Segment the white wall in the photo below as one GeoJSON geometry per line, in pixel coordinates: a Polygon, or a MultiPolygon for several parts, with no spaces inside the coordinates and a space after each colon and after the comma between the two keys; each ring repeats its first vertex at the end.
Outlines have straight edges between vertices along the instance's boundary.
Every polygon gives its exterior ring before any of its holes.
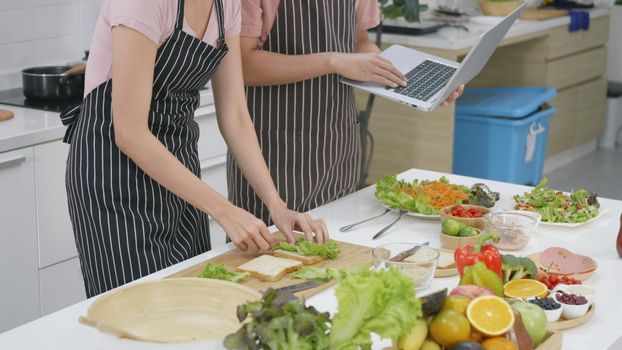
{"type": "Polygon", "coordinates": [[[21,69],[33,66],[63,64],[81,59],[84,50],[88,49],[92,34],[103,0],[0,0],[0,90],[21,87],[21,69]]]}

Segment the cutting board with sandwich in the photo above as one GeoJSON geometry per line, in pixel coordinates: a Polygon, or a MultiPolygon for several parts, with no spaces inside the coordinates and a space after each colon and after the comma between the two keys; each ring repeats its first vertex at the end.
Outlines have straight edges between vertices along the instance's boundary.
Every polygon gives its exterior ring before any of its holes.
{"type": "Polygon", "coordinates": [[[331,240],[328,245],[321,246],[308,242],[299,236],[295,244],[287,244],[282,233],[278,232],[274,234],[278,242],[282,242],[274,251],[261,254],[247,253],[236,249],[179,272],[168,277],[205,277],[225,279],[245,285],[262,292],[269,288],[280,288],[299,285],[303,283],[308,283],[307,288],[299,291],[293,290],[297,296],[308,298],[332,286],[335,281],[323,282],[308,281],[304,279],[294,278],[293,273],[307,267],[327,269],[354,269],[364,266],[369,266],[373,263],[372,248],[331,240]]]}

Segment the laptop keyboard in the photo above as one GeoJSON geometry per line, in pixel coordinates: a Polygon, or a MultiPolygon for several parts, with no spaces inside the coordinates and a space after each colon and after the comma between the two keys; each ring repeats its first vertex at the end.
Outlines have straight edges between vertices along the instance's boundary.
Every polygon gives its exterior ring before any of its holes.
{"type": "Polygon", "coordinates": [[[403,95],[423,101],[427,101],[446,85],[456,70],[457,68],[429,60],[425,60],[425,61],[413,69],[404,76],[407,78],[407,86],[394,89],[395,92],[403,95]]]}

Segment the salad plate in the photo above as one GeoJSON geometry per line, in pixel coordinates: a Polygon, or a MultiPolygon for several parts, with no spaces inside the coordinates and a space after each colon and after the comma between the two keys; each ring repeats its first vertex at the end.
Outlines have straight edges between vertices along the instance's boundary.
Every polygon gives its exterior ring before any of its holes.
{"type": "Polygon", "coordinates": [[[526,192],[522,195],[515,195],[513,198],[515,204],[513,209],[536,212],[542,216],[541,223],[545,225],[564,227],[576,227],[585,225],[595,220],[604,214],[608,210],[601,207],[596,194],[580,189],[571,193],[553,190],[547,187],[548,180],[544,177],[541,182],[530,192],[526,192]]]}
{"type": "Polygon", "coordinates": [[[546,222],[542,221],[541,224],[546,226],[557,227],[561,227],[574,228],[583,226],[589,224],[598,219],[607,213],[610,209],[610,207],[607,207],[603,209],[599,209],[599,214],[595,217],[585,222],[573,223],[546,222]]]}
{"type": "Polygon", "coordinates": [[[452,205],[461,204],[471,204],[492,207],[499,198],[498,193],[490,191],[484,184],[476,184],[471,187],[451,183],[444,176],[437,180],[420,180],[406,181],[398,178],[395,174],[379,180],[376,186],[375,197],[384,207],[394,210],[405,210],[407,215],[412,217],[429,220],[440,220],[440,212],[442,208],[452,205]]]}

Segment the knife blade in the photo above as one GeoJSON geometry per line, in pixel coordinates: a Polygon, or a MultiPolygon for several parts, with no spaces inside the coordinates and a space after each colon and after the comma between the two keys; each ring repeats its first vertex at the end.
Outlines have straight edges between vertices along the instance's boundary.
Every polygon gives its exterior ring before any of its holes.
{"type": "Polygon", "coordinates": [[[288,286],[275,289],[278,291],[283,291],[293,293],[313,288],[317,287],[326,283],[328,282],[312,281],[309,281],[305,282],[288,286]]]}
{"type": "Polygon", "coordinates": [[[413,255],[423,246],[429,246],[429,242],[428,242],[423,243],[423,244],[415,246],[414,247],[402,252],[390,259],[389,260],[389,261],[394,262],[401,262],[405,260],[407,258],[413,255]]]}

